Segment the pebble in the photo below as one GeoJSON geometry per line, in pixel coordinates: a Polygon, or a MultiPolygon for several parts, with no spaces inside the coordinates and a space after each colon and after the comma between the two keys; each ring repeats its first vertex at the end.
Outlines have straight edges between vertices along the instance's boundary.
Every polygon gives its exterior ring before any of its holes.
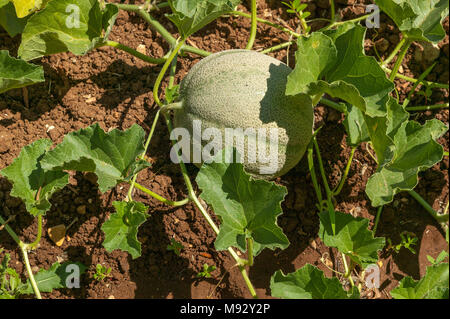
{"type": "Polygon", "coordinates": [[[86,213],[86,205],[81,205],[79,206],[78,206],[76,210],[77,210],[77,213],[81,215],[85,215],[86,213]]]}
{"type": "Polygon", "coordinates": [[[384,38],[381,38],[375,42],[376,47],[378,51],[378,52],[383,53],[387,51],[390,45],[389,41],[384,38]]]}

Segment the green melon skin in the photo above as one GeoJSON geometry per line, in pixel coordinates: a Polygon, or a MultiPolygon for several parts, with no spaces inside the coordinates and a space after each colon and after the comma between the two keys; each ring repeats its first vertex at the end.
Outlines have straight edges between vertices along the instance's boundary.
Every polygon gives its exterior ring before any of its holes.
{"type": "MultiPolygon", "coordinates": [[[[285,96],[287,77],[292,69],[280,61],[264,54],[248,50],[228,50],[210,55],[199,62],[190,70],[180,84],[180,100],[183,108],[174,111],[174,127],[186,128],[193,137],[193,120],[202,120],[201,132],[210,127],[221,129],[223,142],[220,148],[234,146],[243,157],[244,169],[256,178],[270,179],[285,174],[298,163],[304,154],[312,136],[314,116],[312,102],[308,95],[285,96]],[[225,128],[278,128],[278,167],[273,174],[261,174],[261,167],[267,165],[258,161],[254,163],[248,163],[247,136],[243,146],[235,145],[225,145],[225,128]]],[[[202,147],[210,141],[201,141],[202,147]]]]}

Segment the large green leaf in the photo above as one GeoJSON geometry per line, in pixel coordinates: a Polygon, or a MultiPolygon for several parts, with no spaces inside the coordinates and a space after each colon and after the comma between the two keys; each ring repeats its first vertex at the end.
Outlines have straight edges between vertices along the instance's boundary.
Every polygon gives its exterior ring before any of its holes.
{"type": "Polygon", "coordinates": [[[306,264],[305,266],[297,270],[296,272],[285,275],[281,270],[277,271],[271,278],[270,287],[272,296],[285,299],[355,299],[359,298],[359,294],[356,288],[350,294],[344,290],[338,278],[334,277],[330,278],[325,277],[323,271],[312,265],[306,264]]]}
{"type": "MultiPolygon", "coordinates": [[[[70,273],[71,272],[66,272],[66,267],[70,265],[74,265],[78,266],[79,270],[79,275],[83,274],[86,270],[86,266],[78,262],[66,262],[62,264],[55,262],[48,270],[40,269],[38,273],[34,274],[34,277],[37,285],[40,292],[51,292],[55,289],[66,288],[66,280],[70,273]]],[[[28,280],[25,288],[20,292],[23,294],[33,294],[34,292],[30,281],[28,280]]]]}
{"type": "Polygon", "coordinates": [[[448,128],[440,121],[435,119],[428,121],[423,125],[413,121],[409,121],[403,122],[393,136],[388,132],[386,135],[386,129],[389,130],[384,119],[379,119],[378,122],[370,123],[369,130],[373,131],[372,127],[376,126],[380,129],[377,134],[372,134],[372,141],[377,141],[378,145],[375,149],[380,164],[376,173],[370,177],[366,186],[366,192],[370,199],[373,206],[379,206],[384,205],[392,201],[395,194],[400,191],[411,190],[418,184],[418,172],[431,167],[442,159],[443,155],[443,147],[435,141],[446,132],[448,128]]]}
{"type": "Polygon", "coordinates": [[[10,0],[0,0],[0,8],[1,8],[10,2],[8,1],[10,0]]]}
{"type": "Polygon", "coordinates": [[[6,1],[6,5],[0,5],[0,24],[8,33],[12,38],[18,34],[22,33],[28,20],[27,16],[23,18],[18,18],[13,4],[6,1]]]}
{"type": "Polygon", "coordinates": [[[68,174],[61,171],[51,171],[43,169],[40,162],[42,158],[50,148],[52,144],[51,140],[41,139],[23,148],[18,157],[14,160],[12,164],[1,171],[1,174],[13,183],[13,187],[11,191],[11,196],[19,197],[24,201],[28,212],[35,216],[45,214],[51,207],[49,200],[52,194],[56,191],[63,188],[68,182],[68,174]]]}
{"type": "Polygon", "coordinates": [[[354,217],[351,215],[335,211],[336,228],[335,226],[335,236],[333,233],[330,217],[328,210],[319,214],[320,222],[319,236],[326,246],[331,247],[336,247],[340,252],[345,254],[351,258],[356,263],[363,266],[364,269],[367,265],[378,261],[378,256],[377,252],[383,248],[385,244],[385,239],[381,237],[374,238],[373,232],[368,229],[369,220],[364,218],[354,217]]]}
{"type": "Polygon", "coordinates": [[[413,280],[411,277],[406,277],[401,280],[399,286],[395,288],[390,292],[393,298],[398,299],[449,299],[449,263],[442,263],[440,264],[427,267],[425,276],[418,281],[413,280]]]}
{"type": "Polygon", "coordinates": [[[148,216],[147,212],[148,208],[143,204],[139,202],[117,202],[117,201],[112,203],[116,210],[116,213],[112,214],[109,220],[104,223],[101,229],[105,234],[105,238],[103,245],[108,252],[112,252],[113,250],[118,249],[129,252],[134,260],[141,255],[141,243],[137,240],[138,227],[145,222],[148,216]]]}
{"type": "Polygon", "coordinates": [[[104,192],[117,185],[117,183],[128,180],[132,175],[150,165],[144,160],[137,160],[144,150],[144,142],[145,132],[141,127],[135,124],[127,130],[123,131],[115,129],[106,134],[97,123],[86,128],[66,135],[63,142],[47,153],[42,160],[41,164],[44,169],[51,170],[69,170],[94,172],[98,177],[99,189],[104,192]]]}
{"type": "Polygon", "coordinates": [[[333,97],[339,98],[357,107],[365,114],[372,116],[384,116],[386,112],[385,105],[388,98],[388,93],[393,90],[393,83],[388,80],[385,73],[378,64],[374,57],[364,56],[364,39],[366,29],[359,25],[346,23],[333,30],[325,32],[315,32],[306,38],[302,37],[298,41],[298,50],[296,54],[296,65],[293,72],[289,75],[285,94],[294,95],[301,93],[306,93],[312,96],[319,96],[326,93],[333,97]]]}
{"type": "Polygon", "coordinates": [[[413,40],[423,40],[436,43],[443,39],[445,36],[445,31],[442,26],[442,22],[448,14],[449,10],[449,0],[375,0],[376,4],[387,14],[391,17],[404,35],[413,40]]]}
{"type": "Polygon", "coordinates": [[[45,8],[30,17],[22,35],[22,41],[18,51],[18,55],[25,60],[29,60],[56,53],[69,51],[75,54],[80,55],[84,54],[98,45],[101,45],[106,39],[118,13],[118,7],[112,4],[107,4],[105,10],[101,11],[98,0],[51,0],[45,8]]]}
{"type": "Polygon", "coordinates": [[[277,216],[282,213],[281,204],[287,192],[285,188],[264,180],[254,180],[245,172],[241,163],[231,163],[226,154],[232,154],[235,159],[238,154],[233,147],[233,151],[225,149],[216,156],[213,162],[202,166],[196,179],[197,184],[202,191],[201,197],[212,207],[216,215],[220,216],[221,220],[220,231],[215,242],[216,249],[224,250],[232,246],[246,252],[246,238],[254,238],[255,256],[264,248],[274,249],[278,247],[284,249],[289,245],[289,241],[276,222],[277,216]]]}
{"type": "Polygon", "coordinates": [[[186,38],[199,30],[222,15],[231,12],[240,2],[240,0],[193,0],[189,1],[181,0],[168,0],[169,4],[172,10],[172,14],[168,14],[166,15],[178,28],[183,38],[186,38]]]}
{"type": "Polygon", "coordinates": [[[27,63],[27,62],[10,56],[8,51],[4,50],[0,50],[0,94],[11,89],[24,87],[30,85],[44,81],[44,72],[42,66],[35,65],[27,63]]]}

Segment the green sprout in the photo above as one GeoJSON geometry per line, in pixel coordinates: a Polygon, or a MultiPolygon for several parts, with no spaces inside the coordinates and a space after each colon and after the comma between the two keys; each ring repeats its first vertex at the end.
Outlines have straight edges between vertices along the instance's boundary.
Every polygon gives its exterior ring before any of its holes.
{"type": "Polygon", "coordinates": [[[110,277],[111,269],[112,271],[111,267],[105,268],[107,267],[100,265],[102,264],[97,264],[96,268],[96,272],[93,276],[95,280],[99,281],[103,281],[106,277],[110,277]]]}
{"type": "Polygon", "coordinates": [[[174,253],[178,256],[179,256],[181,251],[184,247],[183,246],[180,242],[178,242],[173,238],[172,237],[171,242],[167,247],[167,250],[170,251],[170,250],[174,251],[174,253]]]}
{"type": "Polygon", "coordinates": [[[396,253],[399,253],[402,247],[406,248],[407,249],[414,254],[416,254],[416,250],[411,246],[413,246],[417,245],[418,239],[415,234],[411,233],[405,231],[400,234],[401,239],[400,243],[396,245],[392,245],[392,242],[390,238],[387,239],[389,244],[389,248],[390,248],[396,251],[396,253]]]}
{"type": "Polygon", "coordinates": [[[197,274],[197,278],[210,278],[212,277],[211,272],[214,272],[212,271],[216,270],[216,266],[213,265],[209,266],[209,265],[205,263],[203,266],[203,271],[198,273],[197,274]]]}

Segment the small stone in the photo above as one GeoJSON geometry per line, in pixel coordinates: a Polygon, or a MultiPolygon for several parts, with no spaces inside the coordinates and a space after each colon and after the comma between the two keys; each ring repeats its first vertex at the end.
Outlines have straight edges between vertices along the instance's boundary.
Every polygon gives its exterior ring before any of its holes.
{"type": "Polygon", "coordinates": [[[78,206],[76,210],[77,210],[77,213],[81,215],[85,215],[86,213],[86,205],[81,205],[79,206],[78,206]]]}
{"type": "Polygon", "coordinates": [[[377,47],[378,52],[383,53],[387,51],[390,45],[389,41],[387,39],[383,38],[380,39],[375,42],[376,49],[377,47]]]}
{"type": "Polygon", "coordinates": [[[63,243],[65,239],[66,229],[65,225],[61,224],[56,226],[55,226],[48,229],[48,231],[47,231],[50,238],[57,246],[61,246],[63,243]]]}
{"type": "Polygon", "coordinates": [[[0,153],[4,153],[8,151],[12,143],[12,141],[14,137],[12,134],[6,131],[1,131],[0,134],[0,153]]]}
{"type": "Polygon", "coordinates": [[[147,55],[147,50],[145,45],[144,44],[140,44],[139,46],[138,44],[136,51],[137,51],[142,54],[147,55]]]}
{"type": "Polygon", "coordinates": [[[114,295],[111,295],[107,298],[110,299],[115,299],[114,295]]]}

